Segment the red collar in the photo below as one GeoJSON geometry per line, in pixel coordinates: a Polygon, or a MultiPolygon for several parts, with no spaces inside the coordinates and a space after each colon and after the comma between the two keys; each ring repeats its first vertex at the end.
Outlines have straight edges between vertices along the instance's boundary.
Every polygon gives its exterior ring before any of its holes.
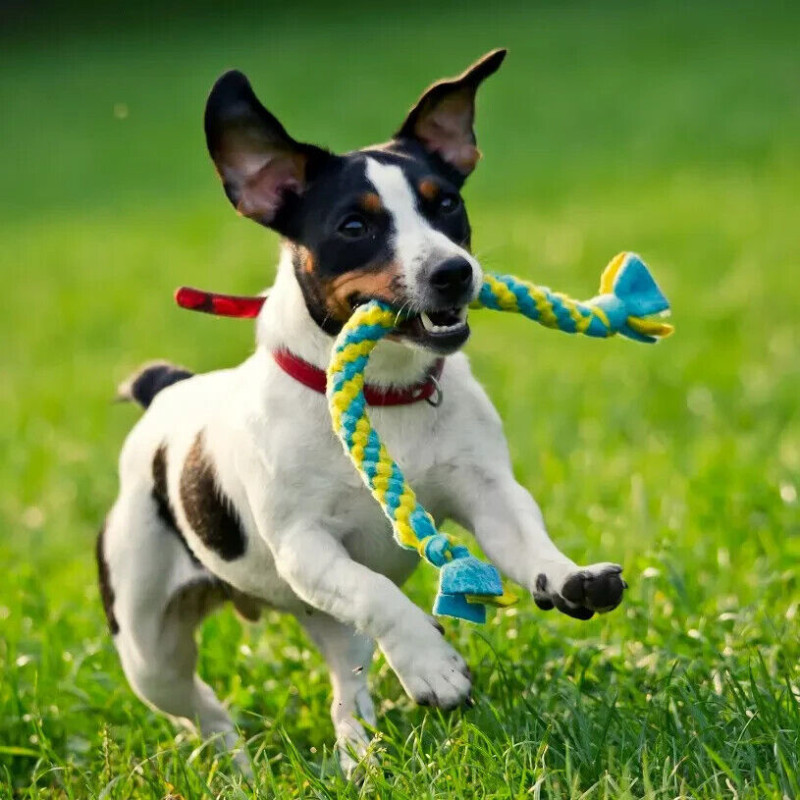
{"type": "MultiPolygon", "coordinates": [[[[184,308],[222,316],[241,318],[252,318],[257,317],[266,299],[265,296],[252,297],[228,295],[209,292],[188,287],[180,287],[175,294],[176,303],[184,308]]],[[[389,406],[408,405],[425,400],[436,407],[440,404],[442,396],[438,381],[444,367],[444,358],[438,358],[421,381],[402,388],[365,385],[364,393],[367,404],[374,406],[389,406]]],[[[327,381],[325,372],[286,350],[272,352],[274,359],[283,371],[302,384],[318,393],[325,394],[327,381]]]]}
{"type": "MultiPolygon", "coordinates": [[[[373,406],[391,406],[408,405],[425,400],[434,405],[439,405],[441,394],[438,381],[444,367],[444,359],[440,358],[435,361],[423,380],[405,387],[382,387],[366,384],[364,388],[364,393],[367,404],[373,406]]],[[[273,359],[283,371],[305,386],[321,394],[326,394],[326,372],[285,350],[272,351],[273,359]]]]}

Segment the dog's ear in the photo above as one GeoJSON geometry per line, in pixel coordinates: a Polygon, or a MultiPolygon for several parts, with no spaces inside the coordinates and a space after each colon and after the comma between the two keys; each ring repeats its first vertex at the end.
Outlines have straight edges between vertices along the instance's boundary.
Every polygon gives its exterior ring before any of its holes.
{"type": "Polygon", "coordinates": [[[506,55],[506,49],[497,49],[485,55],[458,77],[439,81],[426,90],[408,115],[394,138],[418,140],[429,152],[434,153],[464,177],[471,173],[480,157],[473,128],[476,92],[483,80],[498,70],[506,55]]]}
{"type": "Polygon", "coordinates": [[[276,118],[259,102],[248,80],[240,71],[229,71],[220,77],[212,88],[206,105],[204,123],[208,149],[223,183],[226,195],[240,214],[284,233],[291,227],[290,218],[314,171],[329,155],[325,150],[295,141],[276,118]]]}

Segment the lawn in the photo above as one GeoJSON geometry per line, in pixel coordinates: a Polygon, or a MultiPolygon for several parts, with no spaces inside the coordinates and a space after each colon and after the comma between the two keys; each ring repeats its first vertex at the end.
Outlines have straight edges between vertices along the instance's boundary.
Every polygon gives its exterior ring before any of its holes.
{"type": "MultiPolygon", "coordinates": [[[[397,5],[388,10],[356,1],[339,10],[241,5],[224,17],[209,3],[147,19],[130,4],[17,20],[3,28],[0,80],[0,273],[6,287],[0,317],[0,560],[0,798],[324,797],[461,798],[793,798],[800,795],[800,322],[800,52],[796,43],[800,10],[786,3],[397,5]],[[575,560],[623,562],[631,588],[617,612],[583,623],[537,610],[530,598],[479,627],[445,623],[475,674],[476,708],[447,715],[414,707],[381,657],[373,667],[385,769],[360,788],[346,784],[332,758],[328,683],[323,663],[292,619],[272,614],[251,628],[225,609],[202,627],[201,673],[232,707],[255,756],[255,786],[245,787],[228,762],[141,705],[125,684],[101,611],[92,556],[95,533],[116,492],[116,456],[137,409],[112,403],[115,385],[142,361],[162,356],[205,371],[239,362],[253,349],[251,325],[179,312],[170,293],[180,283],[251,293],[271,282],[277,239],[229,211],[205,152],[200,119],[206,92],[220,71],[238,65],[295,136],[345,150],[387,138],[423,87],[500,44],[511,48],[507,63],[481,92],[477,127],[484,158],[466,191],[476,251],[487,268],[519,273],[579,296],[592,295],[603,264],[621,248],[644,255],[673,303],[677,334],[659,347],[574,339],[488,313],[476,317],[468,355],[504,419],[518,477],[538,498],[555,539],[575,560]]],[[[407,589],[426,608],[433,596],[435,576],[423,566],[407,589]]]]}

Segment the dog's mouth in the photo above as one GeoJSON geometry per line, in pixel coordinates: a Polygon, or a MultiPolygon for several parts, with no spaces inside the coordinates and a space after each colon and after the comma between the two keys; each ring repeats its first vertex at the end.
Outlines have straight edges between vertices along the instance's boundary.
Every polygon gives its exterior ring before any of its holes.
{"type": "MultiPolygon", "coordinates": [[[[468,310],[467,305],[442,309],[422,311],[408,311],[408,304],[395,300],[390,303],[398,311],[398,322],[388,338],[401,341],[417,347],[421,347],[441,355],[449,355],[461,348],[469,338],[468,310]]],[[[360,305],[374,299],[379,299],[383,302],[388,302],[384,299],[357,295],[350,298],[350,303],[353,310],[360,305]]]]}
{"type": "Polygon", "coordinates": [[[442,310],[422,312],[413,315],[400,322],[395,329],[395,335],[411,343],[444,355],[455,352],[465,344],[470,334],[466,306],[442,310]]]}
{"type": "Polygon", "coordinates": [[[398,323],[389,338],[402,341],[415,346],[424,348],[441,355],[447,355],[455,352],[465,344],[471,332],[467,320],[467,306],[438,310],[408,313],[398,307],[398,323]]]}

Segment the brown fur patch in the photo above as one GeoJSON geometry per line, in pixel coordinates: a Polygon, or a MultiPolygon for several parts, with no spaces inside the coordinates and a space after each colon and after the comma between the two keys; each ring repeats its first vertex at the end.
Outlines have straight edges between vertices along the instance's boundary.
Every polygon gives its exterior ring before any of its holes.
{"type": "Polygon", "coordinates": [[[162,444],[156,451],[153,460],[152,469],[153,483],[152,496],[156,504],[157,512],[160,519],[169,532],[178,538],[194,564],[201,564],[189,547],[187,542],[177,523],[172,505],[169,498],[167,480],[167,454],[166,445],[162,444]]]}
{"type": "MultiPolygon", "coordinates": [[[[208,613],[219,603],[227,600],[232,602],[240,616],[249,621],[258,621],[262,607],[260,601],[241,592],[226,582],[209,574],[181,588],[178,594],[183,595],[185,590],[193,594],[198,619],[208,613]]],[[[189,547],[182,533],[177,526],[167,492],[167,456],[166,445],[160,445],[154,456],[152,469],[153,473],[153,496],[157,504],[159,516],[173,534],[179,538],[189,556],[196,565],[201,564],[189,547]]],[[[186,602],[184,598],[179,602],[186,602]]]]}
{"type": "Polygon", "coordinates": [[[113,611],[113,607],[115,596],[110,580],[110,575],[107,563],[105,559],[104,548],[105,522],[99,532],[96,543],[96,559],[98,571],[98,578],[100,595],[103,607],[110,631],[112,635],[116,635],[120,630],[118,622],[113,611]]]}
{"type": "Polygon", "coordinates": [[[381,199],[377,193],[371,192],[364,194],[361,198],[361,205],[365,211],[372,213],[376,213],[381,211],[383,207],[381,199]]]}
{"type": "Polygon", "coordinates": [[[304,261],[303,266],[304,271],[309,274],[313,272],[315,264],[313,255],[310,251],[306,250],[306,253],[304,261]]]}
{"type": "Polygon", "coordinates": [[[432,179],[424,179],[419,184],[419,190],[422,197],[429,201],[435,200],[440,190],[438,185],[432,179]]]}
{"type": "Polygon", "coordinates": [[[378,265],[371,269],[348,272],[338,276],[329,282],[324,288],[325,302],[331,316],[338,321],[346,321],[352,313],[350,299],[356,296],[383,300],[392,304],[398,304],[398,293],[402,282],[400,266],[394,262],[378,265]]]}
{"type": "Polygon", "coordinates": [[[242,556],[246,549],[246,537],[239,517],[229,498],[223,494],[218,484],[215,466],[206,453],[203,442],[202,430],[197,436],[187,455],[180,478],[180,500],[189,525],[205,546],[219,555],[223,560],[230,561],[242,556]]]}

